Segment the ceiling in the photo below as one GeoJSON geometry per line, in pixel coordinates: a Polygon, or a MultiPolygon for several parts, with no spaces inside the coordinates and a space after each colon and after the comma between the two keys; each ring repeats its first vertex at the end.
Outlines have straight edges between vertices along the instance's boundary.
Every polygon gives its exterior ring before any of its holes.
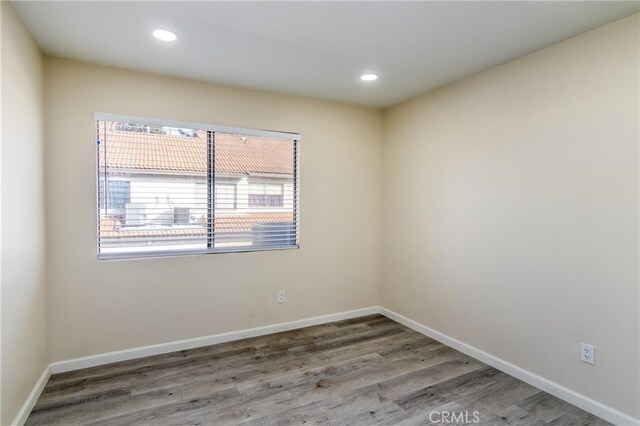
{"type": "Polygon", "coordinates": [[[635,1],[484,2],[480,1],[422,2],[201,2],[172,1],[128,2],[100,2],[14,1],[15,8],[43,50],[51,55],[136,70],[249,88],[266,90],[377,107],[387,107],[427,91],[637,12],[640,4],[635,1]],[[178,41],[167,43],[154,39],[150,33],[158,27],[177,32],[178,41]],[[379,73],[379,81],[362,83],[358,77],[365,72],[379,73]]]}

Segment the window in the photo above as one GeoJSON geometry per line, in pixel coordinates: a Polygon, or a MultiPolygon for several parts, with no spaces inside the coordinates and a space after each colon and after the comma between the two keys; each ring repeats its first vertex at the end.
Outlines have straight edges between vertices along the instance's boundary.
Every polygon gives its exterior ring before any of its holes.
{"type": "Polygon", "coordinates": [[[284,206],[284,187],[282,183],[253,183],[249,185],[249,207],[259,208],[282,207],[284,206]]]}
{"type": "Polygon", "coordinates": [[[120,209],[125,208],[126,204],[130,203],[130,182],[122,180],[108,180],[108,186],[106,195],[107,197],[107,202],[110,208],[115,209],[120,209]]]}
{"type": "Polygon", "coordinates": [[[236,185],[228,183],[215,183],[215,204],[218,209],[236,209],[237,206],[236,201],[236,185]]]}
{"type": "Polygon", "coordinates": [[[298,248],[299,177],[298,162],[300,136],[296,134],[231,128],[96,114],[97,140],[97,157],[98,255],[99,259],[292,248],[298,248]]]}

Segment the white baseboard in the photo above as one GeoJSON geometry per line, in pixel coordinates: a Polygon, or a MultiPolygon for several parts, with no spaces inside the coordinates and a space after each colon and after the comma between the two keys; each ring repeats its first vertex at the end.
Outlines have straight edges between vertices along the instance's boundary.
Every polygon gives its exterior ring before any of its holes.
{"type": "Polygon", "coordinates": [[[378,311],[383,315],[420,333],[436,340],[465,354],[521,380],[603,419],[620,426],[628,426],[640,424],[639,420],[552,381],[467,344],[381,306],[378,311]]]}
{"type": "Polygon", "coordinates": [[[46,367],[34,386],[15,418],[11,425],[20,426],[25,423],[31,411],[35,405],[47,382],[52,373],[51,372],[51,366],[49,363],[46,367]]]}
{"type": "Polygon", "coordinates": [[[286,331],[374,314],[379,313],[379,307],[370,307],[304,319],[248,329],[159,344],[135,348],[55,362],[51,364],[52,373],[59,373],[144,357],[200,347],[286,331]]]}
{"type": "Polygon", "coordinates": [[[360,309],[254,328],[136,348],[51,363],[43,373],[16,418],[13,424],[21,425],[25,422],[51,374],[69,371],[171,352],[189,349],[265,335],[379,313],[393,320],[487,364],[612,423],[623,426],[640,425],[639,420],[554,382],[449,336],[383,307],[374,306],[360,309]]]}

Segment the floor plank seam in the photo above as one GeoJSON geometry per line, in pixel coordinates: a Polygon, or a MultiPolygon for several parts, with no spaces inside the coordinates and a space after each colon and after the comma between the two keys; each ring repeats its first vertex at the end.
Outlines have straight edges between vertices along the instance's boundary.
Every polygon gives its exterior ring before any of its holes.
{"type": "Polygon", "coordinates": [[[27,424],[47,425],[52,423],[109,425],[122,424],[261,424],[325,422],[338,425],[363,424],[422,424],[440,410],[480,411],[483,424],[568,424],[582,422],[594,425],[608,424],[594,416],[381,315],[373,315],[264,336],[127,361],[54,375],[49,380],[28,419],[27,424]]]}

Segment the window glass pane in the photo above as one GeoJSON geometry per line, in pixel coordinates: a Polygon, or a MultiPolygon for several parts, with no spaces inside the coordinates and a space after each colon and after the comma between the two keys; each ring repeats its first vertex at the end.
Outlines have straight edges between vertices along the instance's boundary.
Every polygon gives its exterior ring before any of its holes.
{"type": "Polygon", "coordinates": [[[100,253],[120,253],[175,250],[187,250],[207,247],[207,147],[206,132],[127,123],[99,122],[99,172],[102,182],[106,181],[106,206],[102,206],[99,217],[100,253]]]}
{"type": "Polygon", "coordinates": [[[228,183],[215,183],[215,201],[216,199],[215,208],[218,209],[236,209],[236,185],[228,183]]]}
{"type": "Polygon", "coordinates": [[[223,133],[215,133],[215,155],[216,189],[221,179],[236,179],[236,207],[232,210],[216,209],[214,216],[214,244],[216,248],[235,247],[285,246],[296,244],[296,225],[294,218],[294,142],[290,140],[269,138],[223,133]]]}
{"type": "MultiPolygon", "coordinates": [[[[297,247],[297,190],[297,143],[284,133],[282,138],[228,133],[153,124],[107,121],[97,121],[98,133],[98,184],[97,193],[98,221],[98,252],[100,256],[132,256],[189,252],[215,252],[297,247]]],[[[273,132],[255,132],[272,136],[273,132]]]]}
{"type": "Polygon", "coordinates": [[[249,207],[284,207],[284,183],[249,183],[249,207]]]}
{"type": "Polygon", "coordinates": [[[110,178],[108,182],[107,194],[108,198],[108,207],[114,209],[120,208],[124,208],[128,202],[130,204],[130,182],[125,180],[118,180],[114,178],[110,178]]]}

